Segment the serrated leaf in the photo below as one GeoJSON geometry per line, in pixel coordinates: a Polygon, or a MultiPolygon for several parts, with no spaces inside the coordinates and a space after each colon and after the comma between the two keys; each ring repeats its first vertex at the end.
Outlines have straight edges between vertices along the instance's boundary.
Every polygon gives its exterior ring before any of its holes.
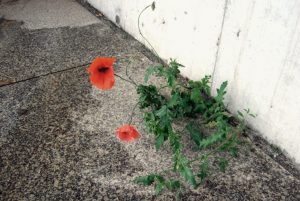
{"type": "Polygon", "coordinates": [[[172,115],[171,117],[172,113],[171,112],[166,105],[163,105],[159,110],[155,112],[156,116],[159,117],[159,123],[162,129],[169,129],[170,126],[171,128],[172,115]]]}
{"type": "Polygon", "coordinates": [[[137,90],[138,95],[139,93],[139,105],[141,109],[143,109],[151,106],[151,107],[156,109],[162,107],[160,106],[164,103],[165,97],[160,94],[155,86],[151,85],[145,86],[147,85],[138,85],[137,90]]]}
{"type": "Polygon", "coordinates": [[[201,92],[199,88],[193,88],[191,92],[191,100],[196,103],[200,103],[201,101],[201,92]]]}
{"type": "Polygon", "coordinates": [[[166,185],[169,190],[174,190],[179,189],[181,185],[180,182],[181,181],[175,180],[171,180],[167,182],[166,185]]]}
{"type": "Polygon", "coordinates": [[[215,98],[216,102],[219,103],[223,102],[224,98],[224,96],[226,93],[225,89],[226,89],[228,82],[229,81],[226,81],[222,83],[219,89],[217,89],[217,96],[215,98]]]}
{"type": "Polygon", "coordinates": [[[147,83],[151,75],[153,75],[155,73],[160,73],[158,72],[162,71],[163,67],[161,66],[157,66],[155,67],[151,67],[147,68],[147,69],[144,76],[144,82],[147,83]]]}
{"type": "Polygon", "coordinates": [[[144,76],[144,82],[147,83],[150,77],[156,70],[157,69],[153,67],[149,67],[149,69],[148,67],[144,76]]]}
{"type": "Polygon", "coordinates": [[[197,129],[190,123],[186,126],[186,128],[188,131],[192,140],[194,141],[197,146],[201,146],[200,145],[202,138],[201,132],[197,129]]]}
{"type": "Polygon", "coordinates": [[[148,186],[152,184],[155,180],[156,175],[154,174],[149,174],[151,175],[144,176],[140,176],[136,178],[135,178],[134,182],[141,185],[148,186]]]}
{"type": "Polygon", "coordinates": [[[179,136],[175,133],[174,132],[170,132],[169,134],[169,138],[170,144],[171,145],[173,149],[173,153],[178,153],[176,152],[180,151],[181,147],[180,140],[179,136]]]}
{"type": "Polygon", "coordinates": [[[156,110],[156,115],[161,118],[167,115],[168,109],[166,105],[163,105],[157,112],[156,110]]]}
{"type": "Polygon", "coordinates": [[[195,178],[195,176],[194,176],[192,171],[187,165],[183,165],[181,169],[180,170],[181,175],[195,188],[197,185],[195,178]]]}
{"type": "Polygon", "coordinates": [[[168,103],[168,107],[172,108],[173,107],[179,104],[180,97],[179,94],[175,93],[175,95],[174,93],[168,103]]]}
{"type": "Polygon", "coordinates": [[[152,112],[145,112],[144,115],[144,121],[147,128],[149,132],[156,133],[158,129],[157,126],[157,124],[155,116],[152,112]]]}
{"type": "Polygon", "coordinates": [[[160,194],[162,190],[166,187],[165,180],[162,176],[158,175],[155,177],[155,183],[156,183],[155,187],[155,191],[156,195],[160,194]]]}
{"type": "Polygon", "coordinates": [[[166,73],[165,77],[167,78],[167,82],[170,87],[171,87],[175,86],[176,82],[176,77],[173,75],[169,73],[166,73]]]}
{"type": "Polygon", "coordinates": [[[164,133],[161,133],[156,137],[155,142],[155,146],[158,151],[163,144],[165,140],[165,138],[164,133]]]}
{"type": "Polygon", "coordinates": [[[204,139],[201,140],[200,145],[201,148],[205,148],[209,146],[214,144],[214,143],[218,142],[224,138],[224,133],[220,132],[217,132],[213,134],[204,139]]]}
{"type": "Polygon", "coordinates": [[[165,186],[163,183],[158,182],[155,186],[155,194],[158,195],[161,193],[165,186]]]}
{"type": "Polygon", "coordinates": [[[176,67],[176,68],[180,67],[184,67],[185,66],[181,64],[176,61],[176,59],[170,59],[170,61],[169,65],[172,67],[176,67]]]}
{"type": "Polygon", "coordinates": [[[155,178],[155,194],[158,195],[160,194],[162,190],[166,187],[165,180],[162,176],[158,175],[156,175],[155,178]]]}

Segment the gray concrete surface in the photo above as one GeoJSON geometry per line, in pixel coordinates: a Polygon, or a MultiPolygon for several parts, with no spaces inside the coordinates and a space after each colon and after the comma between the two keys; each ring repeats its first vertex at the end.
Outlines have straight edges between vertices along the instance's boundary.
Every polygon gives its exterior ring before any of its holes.
{"type": "Polygon", "coordinates": [[[96,17],[89,13],[79,5],[77,4],[75,0],[2,0],[0,7],[0,13],[7,19],[13,19],[19,21],[24,21],[23,28],[34,29],[51,28],[68,26],[72,27],[77,26],[83,26],[93,24],[99,22],[96,17]]]}
{"type": "MultiPolygon", "coordinates": [[[[96,56],[116,56],[115,72],[125,77],[125,67],[128,66],[129,71],[137,82],[142,82],[144,73],[147,66],[155,64],[154,60],[140,44],[104,19],[100,17],[95,24],[70,28],[68,22],[65,27],[34,30],[26,29],[20,22],[4,20],[0,25],[0,73],[2,81],[7,81],[0,88],[0,200],[175,200],[170,192],[155,198],[153,188],[141,187],[131,183],[135,176],[142,175],[162,169],[169,165],[171,158],[169,148],[157,152],[154,148],[152,136],[147,134],[142,124],[139,110],[133,120],[142,136],[136,143],[124,144],[115,137],[115,130],[126,121],[136,102],[137,97],[134,86],[117,78],[116,84],[111,91],[100,91],[89,84],[86,64],[96,56]]],[[[182,200],[300,200],[300,181],[297,172],[273,159],[262,147],[267,146],[256,139],[246,138],[250,143],[250,147],[242,147],[238,158],[232,160],[227,172],[213,174],[198,190],[188,189],[182,200]]],[[[19,2],[14,0],[13,5],[1,2],[1,6],[16,6],[19,2]]],[[[188,156],[192,156],[192,151],[187,149],[188,156]]],[[[286,163],[293,166],[287,159],[286,163]]]]}
{"type": "Polygon", "coordinates": [[[91,62],[97,55],[108,56],[114,55],[119,56],[126,54],[131,47],[130,43],[122,39],[123,35],[121,33],[117,33],[103,22],[99,20],[97,24],[81,27],[75,27],[71,28],[67,27],[61,28],[51,29],[29,30],[20,28],[20,24],[9,21],[6,21],[3,26],[4,28],[0,30],[0,37],[1,41],[0,48],[0,55],[1,73],[6,75],[16,81],[22,80],[42,75],[51,72],[62,70],[91,62]],[[126,44],[124,47],[124,41],[126,44]]]}

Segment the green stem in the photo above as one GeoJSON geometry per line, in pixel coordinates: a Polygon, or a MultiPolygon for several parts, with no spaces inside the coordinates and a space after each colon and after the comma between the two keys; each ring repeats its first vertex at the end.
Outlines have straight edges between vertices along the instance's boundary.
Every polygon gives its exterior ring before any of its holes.
{"type": "MultiPolygon", "coordinates": [[[[126,75],[131,82],[136,86],[137,86],[136,82],[129,76],[128,71],[128,65],[126,65],[126,75]]],[[[130,61],[129,61],[130,63],[132,62],[130,61]]]]}
{"type": "Polygon", "coordinates": [[[115,76],[121,79],[134,85],[137,86],[137,84],[133,81],[132,80],[128,80],[119,75],[115,73],[114,74],[115,76]]]}
{"type": "Polygon", "coordinates": [[[136,108],[138,105],[138,103],[136,103],[127,121],[129,125],[131,125],[134,114],[134,112],[136,108]]]}
{"type": "Polygon", "coordinates": [[[217,112],[219,113],[215,113],[208,118],[209,119],[206,119],[204,124],[206,124],[213,120],[214,119],[222,114],[224,112],[217,112]]]}
{"type": "Polygon", "coordinates": [[[142,33],[140,26],[140,18],[143,13],[150,7],[153,5],[151,4],[147,6],[140,12],[140,13],[138,17],[138,28],[139,32],[142,37],[148,44],[150,46],[157,57],[160,58],[158,54],[154,48],[144,35],[142,33]]]}
{"type": "MultiPolygon", "coordinates": [[[[177,83],[174,87],[174,88],[178,86],[182,87],[182,88],[190,90],[191,88],[188,87],[179,83],[177,83]]],[[[162,86],[159,88],[157,89],[159,90],[169,87],[168,85],[164,85],[166,86],[162,86]]]]}
{"type": "MultiPolygon", "coordinates": [[[[223,145],[227,143],[230,138],[228,139],[223,142],[213,150],[209,152],[206,154],[205,154],[207,157],[218,152],[218,151],[223,145]]],[[[195,162],[199,160],[202,160],[203,156],[200,156],[194,159],[189,161],[188,163],[190,164],[195,162]]]]}

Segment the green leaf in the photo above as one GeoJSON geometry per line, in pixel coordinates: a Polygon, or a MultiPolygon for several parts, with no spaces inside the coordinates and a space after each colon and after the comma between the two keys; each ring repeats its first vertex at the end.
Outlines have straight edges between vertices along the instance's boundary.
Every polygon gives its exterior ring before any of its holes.
{"type": "Polygon", "coordinates": [[[206,75],[205,77],[201,79],[202,87],[202,88],[206,94],[210,96],[210,90],[211,92],[210,83],[211,76],[210,75],[206,75]]]}
{"type": "Polygon", "coordinates": [[[228,167],[228,162],[225,158],[221,158],[218,163],[220,171],[224,173],[225,172],[227,165],[228,167]]]}
{"type": "Polygon", "coordinates": [[[169,65],[174,68],[177,69],[180,67],[184,67],[184,65],[180,64],[174,59],[170,59],[170,61],[169,65]]]}
{"type": "Polygon", "coordinates": [[[149,67],[149,69],[148,67],[144,76],[144,82],[147,83],[150,77],[157,69],[154,67],[149,67]]]}
{"type": "MultiPolygon", "coordinates": [[[[167,84],[161,85],[168,87],[168,93],[172,96],[164,95],[153,85],[140,85],[136,88],[139,95],[139,105],[141,109],[145,109],[144,120],[149,131],[155,135],[155,145],[156,149],[161,149],[166,139],[171,147],[173,155],[172,157],[174,176],[181,176],[181,179],[174,179],[166,180],[161,176],[154,174],[137,178],[135,182],[145,185],[155,184],[155,192],[158,196],[165,189],[176,191],[179,195],[183,187],[180,182],[184,178],[185,181],[195,187],[199,186],[198,180],[204,181],[210,172],[210,163],[208,159],[208,155],[220,152],[230,152],[233,156],[237,156],[237,152],[238,138],[237,133],[241,133],[244,123],[244,119],[239,118],[240,121],[238,125],[229,124],[235,118],[248,115],[252,116],[249,109],[238,111],[237,115],[233,116],[227,112],[224,102],[224,98],[226,94],[226,89],[228,82],[223,82],[217,90],[217,96],[211,97],[210,76],[206,76],[199,81],[189,81],[187,85],[178,78],[180,72],[179,68],[183,66],[175,61],[177,60],[171,60],[167,66],[158,66],[147,69],[145,76],[145,82],[149,81],[150,76],[154,75],[164,78],[167,84]],[[198,149],[210,148],[204,151],[205,154],[201,159],[197,158],[189,160],[183,154],[183,145],[180,139],[181,135],[176,134],[172,126],[174,121],[189,118],[196,118],[200,113],[206,125],[214,128],[215,132],[204,138],[199,130],[192,123],[187,124],[185,128],[189,134],[192,141],[196,144],[198,149]],[[199,172],[194,173],[191,164],[198,161],[199,167],[199,172]]],[[[224,172],[229,162],[224,158],[220,158],[217,162],[220,171],[224,172]]]]}
{"type": "Polygon", "coordinates": [[[198,186],[197,185],[195,178],[192,171],[189,167],[185,166],[183,170],[183,173],[182,173],[186,180],[194,187],[198,186]]]}
{"type": "Polygon", "coordinates": [[[158,182],[155,186],[155,194],[158,195],[160,194],[165,187],[164,183],[162,183],[158,182]]]}
{"type": "Polygon", "coordinates": [[[203,102],[201,100],[202,96],[201,98],[201,92],[199,88],[193,88],[191,92],[191,100],[196,103],[198,103],[203,102]]]}
{"type": "Polygon", "coordinates": [[[180,188],[181,186],[180,181],[178,180],[171,180],[167,182],[166,181],[166,185],[169,190],[175,190],[180,188]]]}
{"type": "Polygon", "coordinates": [[[210,83],[209,85],[211,76],[205,76],[205,77],[200,80],[202,81],[189,81],[189,87],[193,89],[199,89],[199,91],[200,95],[205,96],[201,98],[204,99],[202,98],[207,99],[211,98],[210,97],[210,90],[211,92],[210,83]]]}
{"type": "Polygon", "coordinates": [[[144,79],[145,83],[148,81],[151,75],[155,74],[159,76],[164,76],[167,81],[169,87],[173,87],[176,85],[176,81],[179,74],[180,72],[178,68],[184,66],[174,61],[176,60],[171,60],[168,67],[166,68],[162,66],[152,67],[148,68],[146,71],[144,79]]]}
{"type": "Polygon", "coordinates": [[[254,118],[258,115],[257,114],[253,114],[251,113],[249,107],[248,109],[244,109],[245,112],[250,116],[254,118]]]}
{"type": "Polygon", "coordinates": [[[138,95],[139,93],[139,105],[141,109],[143,109],[151,106],[153,108],[160,108],[161,106],[164,102],[165,101],[165,97],[160,94],[155,86],[151,85],[148,86],[144,85],[138,85],[137,90],[138,95]]]}
{"type": "Polygon", "coordinates": [[[194,127],[192,123],[189,123],[185,128],[187,129],[190,135],[192,140],[194,141],[197,146],[201,146],[200,145],[202,139],[202,136],[200,131],[194,127]]]}
{"type": "Polygon", "coordinates": [[[176,81],[179,74],[180,73],[179,68],[179,67],[183,67],[184,66],[176,62],[176,60],[172,60],[172,58],[167,68],[163,69],[165,70],[160,73],[166,78],[166,79],[169,87],[173,87],[176,86],[176,81]]]}
{"type": "Polygon", "coordinates": [[[224,133],[222,132],[217,132],[213,134],[204,139],[202,139],[201,143],[200,141],[200,146],[201,148],[205,148],[212,145],[217,142],[221,141],[224,137],[224,133]]]}
{"type": "Polygon", "coordinates": [[[197,182],[196,184],[195,175],[194,177],[192,170],[186,165],[188,164],[182,164],[182,166],[180,170],[181,175],[187,180],[185,181],[188,181],[194,188],[197,187],[197,182]]]}
{"type": "Polygon", "coordinates": [[[169,71],[166,71],[165,76],[167,80],[168,86],[171,87],[175,86],[176,84],[176,77],[173,75],[169,73],[167,72],[169,71]]]}
{"type": "Polygon", "coordinates": [[[155,112],[156,116],[159,117],[160,126],[165,129],[169,129],[169,127],[171,127],[172,116],[172,112],[170,111],[166,105],[163,105],[159,110],[155,112]]]}
{"type": "Polygon", "coordinates": [[[168,107],[171,108],[172,108],[177,105],[179,104],[180,98],[179,94],[177,93],[173,94],[172,94],[171,98],[168,103],[168,107]]]}
{"type": "Polygon", "coordinates": [[[163,105],[157,112],[156,110],[156,115],[161,118],[167,115],[168,111],[168,109],[166,105],[163,105]]]}
{"type": "Polygon", "coordinates": [[[145,112],[144,115],[144,121],[147,128],[149,132],[156,133],[157,133],[159,129],[157,125],[157,122],[155,116],[152,112],[145,112]]]}
{"type": "Polygon", "coordinates": [[[158,175],[155,177],[155,194],[158,195],[162,192],[162,190],[166,187],[165,180],[162,176],[158,175]]]}
{"type": "Polygon", "coordinates": [[[244,109],[244,110],[247,114],[250,113],[250,109],[248,108],[249,109],[244,109]]]}
{"type": "Polygon", "coordinates": [[[155,180],[155,177],[158,175],[152,174],[145,176],[140,176],[136,178],[135,178],[134,182],[141,185],[148,186],[152,184],[155,180]]]}
{"type": "Polygon", "coordinates": [[[163,66],[158,66],[154,67],[151,67],[147,68],[146,73],[145,71],[144,82],[147,83],[151,75],[155,74],[156,72],[156,74],[162,71],[163,70],[163,66]]]}
{"type": "Polygon", "coordinates": [[[173,153],[178,153],[181,149],[180,138],[176,133],[172,132],[169,133],[169,137],[170,145],[171,145],[173,149],[173,153]]]}
{"type": "Polygon", "coordinates": [[[217,96],[215,98],[216,102],[220,103],[223,102],[224,98],[224,96],[226,93],[225,89],[226,89],[228,82],[229,81],[226,81],[222,83],[219,89],[217,89],[217,96]]]}
{"type": "Polygon", "coordinates": [[[238,115],[243,118],[245,116],[239,111],[237,111],[238,115]]]}
{"type": "Polygon", "coordinates": [[[155,146],[158,151],[163,144],[165,140],[165,138],[164,133],[161,133],[156,137],[155,142],[155,146]]]}

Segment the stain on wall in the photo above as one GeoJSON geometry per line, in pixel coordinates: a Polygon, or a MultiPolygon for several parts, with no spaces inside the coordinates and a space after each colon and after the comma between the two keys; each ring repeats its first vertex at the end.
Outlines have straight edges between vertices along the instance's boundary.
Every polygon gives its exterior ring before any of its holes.
{"type": "Polygon", "coordinates": [[[118,24],[120,24],[120,19],[119,15],[116,15],[115,18],[115,22],[118,24]]]}

